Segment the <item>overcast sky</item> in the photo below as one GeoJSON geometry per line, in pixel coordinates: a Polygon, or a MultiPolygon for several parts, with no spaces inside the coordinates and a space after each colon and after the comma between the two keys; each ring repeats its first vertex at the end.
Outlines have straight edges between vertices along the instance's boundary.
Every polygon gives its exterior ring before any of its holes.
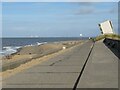
{"type": "Polygon", "coordinates": [[[106,20],[112,20],[115,32],[117,33],[118,17],[117,18],[118,14],[117,7],[118,3],[116,2],[111,2],[107,3],[105,2],[99,3],[91,2],[81,3],[83,2],[76,3],[70,2],[72,3],[66,2],[55,2],[57,3],[50,2],[42,3],[35,2],[37,3],[29,2],[8,3],[6,2],[2,3],[2,31],[3,37],[27,37],[31,36],[50,37],[79,37],[80,33],[81,34],[86,37],[87,36],[96,36],[100,34],[100,29],[99,31],[98,23],[100,23],[106,20]]]}

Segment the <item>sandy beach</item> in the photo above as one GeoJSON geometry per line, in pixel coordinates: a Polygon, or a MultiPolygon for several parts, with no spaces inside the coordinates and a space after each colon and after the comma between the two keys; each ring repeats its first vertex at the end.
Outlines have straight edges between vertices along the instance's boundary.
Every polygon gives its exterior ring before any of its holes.
{"type": "Polygon", "coordinates": [[[3,77],[9,76],[8,73],[10,73],[10,72],[15,70],[15,73],[17,70],[17,72],[21,71],[21,69],[29,68],[30,67],[37,64],[49,59],[52,57],[56,56],[56,55],[64,52],[67,51],[72,48],[78,45],[79,44],[81,44],[85,41],[80,40],[82,41],[66,41],[56,42],[41,44],[42,45],[28,46],[22,47],[18,52],[9,56],[9,58],[7,57],[3,57],[2,60],[2,70],[1,74],[3,74],[3,77]]]}

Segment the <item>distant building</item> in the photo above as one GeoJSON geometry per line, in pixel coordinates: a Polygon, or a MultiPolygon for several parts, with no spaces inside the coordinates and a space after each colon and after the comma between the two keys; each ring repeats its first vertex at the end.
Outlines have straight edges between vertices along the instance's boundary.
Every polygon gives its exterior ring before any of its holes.
{"type": "Polygon", "coordinates": [[[114,33],[113,28],[112,22],[109,20],[108,20],[104,22],[99,24],[100,30],[101,30],[101,34],[113,34],[114,33]]]}

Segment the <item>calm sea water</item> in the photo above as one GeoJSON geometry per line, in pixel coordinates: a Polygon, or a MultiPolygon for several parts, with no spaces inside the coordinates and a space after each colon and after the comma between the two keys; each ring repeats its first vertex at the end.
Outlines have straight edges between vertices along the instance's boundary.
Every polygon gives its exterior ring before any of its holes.
{"type": "Polygon", "coordinates": [[[74,40],[80,40],[83,39],[81,40],[85,39],[83,40],[88,39],[87,37],[83,38],[79,38],[75,37],[77,38],[69,37],[70,38],[61,37],[57,38],[59,37],[55,38],[2,38],[2,51],[0,51],[0,54],[4,55],[14,53],[16,52],[18,48],[28,45],[37,45],[42,43],[53,42],[63,41],[74,40]]]}

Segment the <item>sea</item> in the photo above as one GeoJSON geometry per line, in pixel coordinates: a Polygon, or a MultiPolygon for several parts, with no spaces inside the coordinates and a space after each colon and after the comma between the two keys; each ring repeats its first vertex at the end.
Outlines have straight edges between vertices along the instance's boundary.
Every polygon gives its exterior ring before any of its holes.
{"type": "Polygon", "coordinates": [[[2,42],[2,47],[1,48],[3,49],[0,50],[0,54],[1,56],[8,55],[13,54],[11,53],[16,53],[19,48],[27,46],[39,45],[44,43],[55,42],[63,41],[76,40],[85,40],[89,38],[87,37],[81,37],[83,38],[77,37],[41,37],[39,38],[1,38],[0,40],[2,41],[1,44],[2,42]]]}

